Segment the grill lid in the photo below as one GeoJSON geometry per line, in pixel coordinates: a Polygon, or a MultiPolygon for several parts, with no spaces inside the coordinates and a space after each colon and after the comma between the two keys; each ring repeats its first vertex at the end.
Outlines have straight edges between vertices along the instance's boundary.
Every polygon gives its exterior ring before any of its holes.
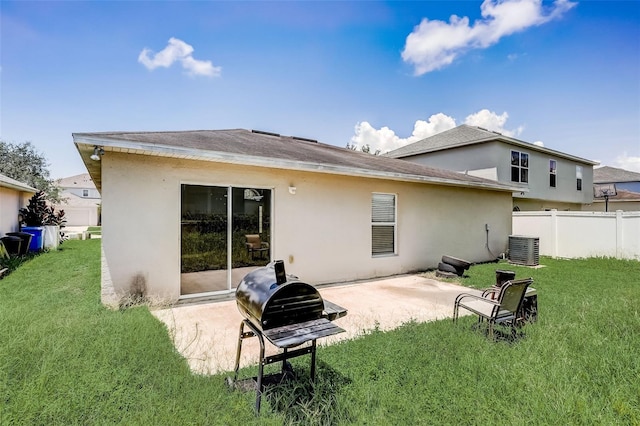
{"type": "Polygon", "coordinates": [[[245,276],[236,289],[236,300],[239,311],[256,326],[264,330],[321,319],[323,314],[324,302],[316,288],[300,281],[294,276],[285,274],[283,261],[276,261],[262,268],[258,268],[245,276]]]}

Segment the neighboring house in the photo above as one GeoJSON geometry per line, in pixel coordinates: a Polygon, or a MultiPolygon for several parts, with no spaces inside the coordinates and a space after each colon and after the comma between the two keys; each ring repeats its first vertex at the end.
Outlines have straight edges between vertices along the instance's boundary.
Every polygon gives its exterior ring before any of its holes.
{"type": "Polygon", "coordinates": [[[101,201],[100,194],[88,173],[86,173],[61,179],[56,182],[58,186],[62,189],[61,195],[62,203],[55,206],[56,210],[65,210],[66,226],[70,227],[77,226],[94,226],[99,224],[99,208],[101,201]]]}
{"type": "Polygon", "coordinates": [[[115,295],[144,292],[153,297],[171,301],[193,297],[231,294],[246,272],[271,260],[284,259],[286,271],[313,285],[392,275],[435,268],[444,253],[475,262],[492,260],[505,251],[511,229],[512,185],[319,143],[312,140],[238,129],[213,131],[73,133],[74,142],[102,198],[102,270],[103,300],[111,287],[115,295]],[[258,234],[268,249],[263,257],[249,255],[245,246],[247,234],[258,234]]]}
{"type": "Polygon", "coordinates": [[[594,169],[594,178],[593,180],[594,184],[615,184],[616,188],[633,192],[640,193],[640,173],[612,167],[608,166],[604,166],[594,169]]]}
{"type": "Polygon", "coordinates": [[[15,232],[19,230],[19,224],[18,219],[19,209],[27,206],[29,200],[37,191],[37,189],[4,175],[0,174],[0,236],[4,236],[7,232],[15,232]]]}
{"type": "Polygon", "coordinates": [[[629,191],[622,189],[617,189],[617,194],[608,198],[608,201],[604,198],[594,198],[592,205],[585,205],[583,209],[587,211],[615,212],[616,210],[629,211],[640,211],[640,193],[629,191]]]}
{"type": "Polygon", "coordinates": [[[592,203],[593,166],[599,163],[539,146],[478,127],[462,125],[389,152],[385,156],[433,167],[437,167],[495,180],[502,183],[518,187],[513,194],[513,210],[581,210],[583,205],[592,203]]]}
{"type": "Polygon", "coordinates": [[[629,211],[640,211],[640,173],[612,167],[605,166],[594,169],[594,194],[598,193],[597,189],[600,187],[605,187],[609,185],[615,185],[617,194],[609,196],[608,200],[602,197],[594,197],[593,204],[585,206],[583,210],[596,211],[603,211],[607,210],[611,212],[618,210],[629,211]]]}

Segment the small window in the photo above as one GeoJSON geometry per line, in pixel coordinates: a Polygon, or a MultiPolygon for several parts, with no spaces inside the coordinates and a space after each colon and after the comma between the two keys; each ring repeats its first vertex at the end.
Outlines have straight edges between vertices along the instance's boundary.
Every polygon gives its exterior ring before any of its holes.
{"type": "Polygon", "coordinates": [[[89,195],[89,190],[85,189],[83,191],[83,197],[88,197],[89,195]]]}
{"type": "Polygon", "coordinates": [[[582,191],[582,167],[580,166],[576,166],[576,187],[578,191],[582,191]]]}
{"type": "Polygon", "coordinates": [[[374,256],[395,254],[396,218],[396,196],[392,194],[373,193],[372,196],[371,224],[372,236],[372,255],[374,256]]]}
{"type": "Polygon", "coordinates": [[[528,172],[529,166],[528,162],[529,156],[527,153],[523,153],[518,151],[511,151],[511,181],[515,182],[524,183],[528,183],[528,172]]]}
{"type": "Polygon", "coordinates": [[[550,172],[549,179],[549,183],[550,187],[556,187],[557,175],[557,164],[556,160],[550,160],[549,163],[549,174],[550,172]]]}

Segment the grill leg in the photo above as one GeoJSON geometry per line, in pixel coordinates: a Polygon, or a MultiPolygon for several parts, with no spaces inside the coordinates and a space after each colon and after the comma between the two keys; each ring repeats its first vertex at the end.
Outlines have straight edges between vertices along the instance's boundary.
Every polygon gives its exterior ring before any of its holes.
{"type": "Polygon", "coordinates": [[[263,374],[265,362],[265,356],[264,358],[265,350],[264,340],[261,333],[256,334],[259,339],[260,345],[260,358],[258,375],[257,379],[256,402],[256,409],[255,407],[256,414],[260,414],[261,398],[263,390],[263,374]]]}
{"type": "Polygon", "coordinates": [[[315,338],[312,342],[311,360],[311,364],[310,373],[312,383],[315,383],[315,375],[316,355],[316,340],[315,338]]]}
{"type": "Polygon", "coordinates": [[[282,363],[281,371],[283,375],[283,378],[286,373],[287,367],[286,365],[287,361],[287,354],[288,350],[289,349],[285,348],[283,350],[284,357],[282,363]]]}
{"type": "Polygon", "coordinates": [[[244,330],[244,321],[242,321],[240,325],[239,337],[238,341],[236,359],[234,371],[234,382],[237,381],[240,362],[241,350],[243,338],[244,330]]]}

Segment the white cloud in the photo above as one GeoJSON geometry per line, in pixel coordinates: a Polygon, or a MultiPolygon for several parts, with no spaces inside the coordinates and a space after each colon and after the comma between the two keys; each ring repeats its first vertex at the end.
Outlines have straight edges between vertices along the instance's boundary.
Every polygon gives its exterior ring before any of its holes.
{"type": "Polygon", "coordinates": [[[152,70],[159,67],[163,67],[168,68],[174,63],[178,61],[180,62],[189,75],[201,75],[215,77],[221,75],[221,67],[214,67],[211,61],[205,61],[194,59],[192,55],[194,48],[190,45],[174,37],[170,38],[167,46],[161,51],[155,54],[151,50],[146,48],[141,51],[138,58],[138,62],[142,63],[147,69],[152,70]]]}
{"type": "Polygon", "coordinates": [[[504,128],[505,125],[508,118],[508,113],[504,112],[500,115],[487,109],[483,109],[475,113],[468,115],[465,120],[465,124],[485,128],[489,130],[497,132],[509,137],[515,137],[522,133],[525,127],[521,126],[514,130],[509,130],[504,128]]]}
{"type": "Polygon", "coordinates": [[[567,0],[555,0],[552,6],[544,7],[541,0],[485,0],[481,5],[481,12],[482,18],[470,25],[469,18],[452,15],[448,22],[424,18],[407,37],[402,56],[404,61],[413,64],[417,76],[448,66],[459,56],[470,49],[485,48],[497,43],[501,38],[526,29],[533,26],[538,26],[557,18],[577,4],[567,0]]]}
{"type": "Polygon", "coordinates": [[[626,151],[624,153],[616,158],[616,166],[623,169],[631,171],[640,172],[640,156],[628,156],[626,151]]]}
{"type": "MultiPolygon", "coordinates": [[[[427,121],[421,120],[416,121],[411,136],[404,138],[399,137],[393,130],[385,126],[379,129],[374,128],[370,123],[365,121],[358,123],[355,127],[355,134],[351,139],[350,144],[359,147],[369,145],[372,151],[379,150],[383,153],[393,150],[456,127],[456,119],[440,112],[431,116],[427,121]]],[[[500,115],[487,109],[483,109],[466,117],[464,123],[469,125],[481,127],[489,130],[498,132],[506,136],[515,137],[523,131],[523,125],[514,130],[509,130],[504,127],[508,118],[508,113],[504,112],[500,115]]]]}
{"type": "Polygon", "coordinates": [[[429,117],[428,121],[421,120],[415,121],[413,133],[407,138],[401,138],[392,130],[385,126],[377,130],[366,121],[360,122],[355,126],[355,134],[351,139],[350,144],[360,147],[365,145],[369,145],[372,151],[380,150],[383,153],[417,141],[441,132],[452,128],[456,126],[454,119],[442,113],[438,113],[429,117]]]}

